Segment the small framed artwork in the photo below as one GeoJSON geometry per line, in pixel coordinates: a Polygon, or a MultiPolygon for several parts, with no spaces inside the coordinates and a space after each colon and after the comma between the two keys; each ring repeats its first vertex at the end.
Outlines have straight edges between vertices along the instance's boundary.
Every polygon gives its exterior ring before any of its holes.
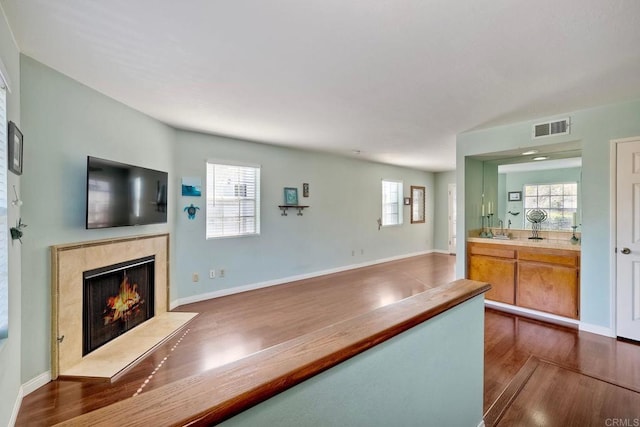
{"type": "Polygon", "coordinates": [[[21,175],[23,171],[23,135],[14,122],[10,121],[8,125],[8,169],[17,175],[21,175]]]}
{"type": "Polygon", "coordinates": [[[182,177],[182,196],[201,197],[201,177],[182,177]]]}
{"type": "Polygon", "coordinates": [[[510,202],[517,201],[521,201],[522,199],[522,192],[520,191],[516,191],[514,192],[508,192],[508,201],[510,202]]]}
{"type": "Polygon", "coordinates": [[[284,190],[284,199],[285,205],[298,205],[298,192],[297,188],[285,187],[284,190]]]}

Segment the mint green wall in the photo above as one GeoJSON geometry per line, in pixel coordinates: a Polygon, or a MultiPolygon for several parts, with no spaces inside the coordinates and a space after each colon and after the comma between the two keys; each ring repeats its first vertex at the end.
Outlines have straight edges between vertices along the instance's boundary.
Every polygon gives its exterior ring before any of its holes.
{"type": "Polygon", "coordinates": [[[434,227],[434,250],[449,252],[448,231],[448,214],[448,185],[456,183],[456,170],[437,173],[434,174],[435,186],[434,214],[432,219],[434,227]]]}
{"type": "Polygon", "coordinates": [[[478,426],[482,422],[484,297],[479,296],[450,310],[352,358],[224,422],[221,426],[279,426],[284,427],[351,426],[478,426]]]}
{"type": "MultiPolygon", "coordinates": [[[[8,306],[9,314],[9,337],[5,340],[0,340],[0,397],[0,425],[9,425],[21,384],[20,372],[21,368],[21,359],[20,354],[23,331],[21,320],[21,252],[20,243],[10,243],[8,249],[9,287],[8,292],[9,302],[8,306]]],[[[7,119],[13,121],[22,129],[20,110],[20,69],[19,52],[13,41],[12,35],[0,7],[0,58],[5,67],[6,77],[10,82],[10,90],[7,94],[7,119]]],[[[20,178],[8,171],[8,199],[13,200],[13,185],[20,192],[20,178]]],[[[14,224],[21,214],[19,207],[8,204],[8,220],[10,225],[14,224]]],[[[0,126],[7,126],[5,122],[0,126]]]]}
{"type": "Polygon", "coordinates": [[[387,178],[404,180],[406,197],[412,184],[427,186],[427,217],[433,217],[433,175],[429,173],[305,151],[284,148],[172,129],[25,56],[21,56],[22,114],[21,128],[25,136],[25,165],[22,180],[22,218],[28,225],[21,248],[24,258],[30,261],[22,267],[21,293],[23,304],[15,303],[22,328],[18,336],[29,337],[16,345],[20,350],[10,364],[14,376],[21,370],[20,381],[24,383],[50,370],[50,318],[50,245],[167,231],[172,233],[171,301],[224,289],[361,263],[394,256],[430,250],[433,246],[433,223],[410,225],[408,210],[404,215],[405,225],[377,230],[376,220],[380,215],[380,179],[387,178]],[[103,157],[168,171],[171,177],[169,224],[96,230],[84,230],[86,155],[103,157]],[[204,202],[182,197],[179,190],[181,176],[205,176],[205,160],[213,158],[243,161],[262,164],[262,234],[258,237],[206,241],[204,237],[204,202]],[[290,186],[301,188],[303,181],[310,184],[309,208],[301,218],[292,213],[283,218],[276,206],[282,202],[282,187],[290,186]],[[197,219],[189,222],[182,209],[192,202],[203,207],[197,219]],[[224,279],[208,280],[208,269],[218,267],[228,271],[224,279]],[[192,272],[200,273],[200,283],[192,284],[192,272]]]}
{"type": "Polygon", "coordinates": [[[484,173],[483,162],[475,159],[465,158],[457,170],[457,210],[458,214],[457,231],[457,266],[461,255],[465,255],[459,251],[461,250],[460,243],[465,241],[467,235],[466,230],[471,229],[479,229],[481,226],[481,210],[483,189],[484,173]],[[460,223],[467,225],[466,229],[460,229],[460,223]],[[461,169],[467,173],[460,174],[461,169]]]}
{"type": "Polygon", "coordinates": [[[206,183],[205,163],[207,159],[220,159],[261,165],[261,236],[205,240],[205,198],[183,197],[178,193],[175,242],[178,261],[175,270],[177,295],[182,298],[337,268],[407,254],[431,250],[433,246],[433,223],[410,224],[409,209],[405,209],[403,226],[377,228],[377,220],[381,214],[381,179],[403,180],[404,195],[408,197],[411,185],[425,186],[427,195],[426,218],[433,218],[434,177],[431,173],[308,151],[298,150],[185,131],[178,131],[174,154],[176,174],[173,179],[176,189],[182,176],[199,177],[206,183]],[[283,203],[283,187],[297,187],[301,204],[310,205],[301,217],[294,211],[284,218],[277,206],[283,203]],[[188,220],[182,209],[192,203],[201,208],[195,220],[188,220]],[[208,270],[225,268],[225,278],[208,279],[208,270]],[[310,184],[310,198],[302,198],[302,183],[310,184]],[[199,273],[201,280],[197,283],[192,282],[192,273],[199,273]]]}
{"type": "MultiPolygon", "coordinates": [[[[22,176],[23,220],[28,224],[22,244],[23,265],[22,278],[22,381],[26,382],[50,369],[50,245],[123,236],[172,231],[169,225],[160,225],[94,230],[85,230],[86,168],[86,156],[93,155],[166,171],[173,177],[172,148],[175,137],[174,130],[49,68],[26,56],[21,56],[22,110],[22,129],[24,136],[24,172],[22,176]]],[[[173,186],[169,188],[169,197],[177,188],[173,186]]],[[[173,208],[169,212],[169,221],[173,220],[173,208]]]]}
{"type": "MultiPolygon", "coordinates": [[[[592,325],[613,329],[611,305],[611,260],[612,246],[610,204],[611,200],[610,187],[611,178],[610,153],[610,140],[640,135],[640,100],[630,102],[603,106],[560,114],[548,119],[571,116],[571,134],[552,137],[531,141],[531,125],[548,118],[536,118],[529,121],[459,134],[457,138],[457,181],[459,185],[458,194],[465,194],[465,188],[469,183],[464,167],[467,156],[503,151],[535,145],[550,144],[580,140],[582,145],[582,234],[581,307],[581,322],[592,325]]],[[[461,237],[458,241],[457,275],[462,278],[465,274],[465,241],[461,237]]],[[[468,216],[466,221],[458,221],[458,235],[463,236],[468,228],[472,228],[468,216]]],[[[458,211],[464,211],[469,200],[458,197],[458,211]]]]}
{"type": "MultiPolygon", "coordinates": [[[[580,195],[581,181],[581,168],[567,168],[563,169],[554,169],[537,171],[513,172],[505,174],[498,174],[499,188],[498,200],[502,202],[499,206],[499,218],[505,220],[505,228],[507,220],[511,219],[512,223],[511,228],[522,229],[524,226],[523,202],[507,202],[507,193],[514,191],[522,191],[525,184],[542,184],[572,182],[578,182],[578,192],[580,195]],[[509,210],[520,212],[520,215],[514,216],[507,213],[509,210]]],[[[581,218],[580,199],[578,205],[578,218],[581,218]]],[[[493,224],[497,224],[496,220],[493,224]]]]}

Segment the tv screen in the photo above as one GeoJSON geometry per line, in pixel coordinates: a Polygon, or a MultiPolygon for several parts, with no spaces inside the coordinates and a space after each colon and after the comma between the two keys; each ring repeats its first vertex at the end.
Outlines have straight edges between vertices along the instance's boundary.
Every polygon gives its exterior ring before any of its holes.
{"type": "Polygon", "coordinates": [[[87,160],[87,182],[86,228],[91,229],[161,223],[167,223],[167,193],[168,173],[89,156],[87,160]]]}

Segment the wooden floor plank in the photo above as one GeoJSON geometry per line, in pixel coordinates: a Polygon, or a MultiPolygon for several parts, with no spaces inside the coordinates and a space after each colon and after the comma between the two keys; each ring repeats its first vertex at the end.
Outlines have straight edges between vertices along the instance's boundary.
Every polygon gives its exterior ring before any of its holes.
{"type": "Polygon", "coordinates": [[[538,360],[534,371],[528,375],[517,394],[496,424],[485,421],[487,426],[518,426],[523,427],[546,426],[550,427],[581,426],[610,426],[619,425],[632,426],[640,423],[640,393],[547,362],[538,360]]]}

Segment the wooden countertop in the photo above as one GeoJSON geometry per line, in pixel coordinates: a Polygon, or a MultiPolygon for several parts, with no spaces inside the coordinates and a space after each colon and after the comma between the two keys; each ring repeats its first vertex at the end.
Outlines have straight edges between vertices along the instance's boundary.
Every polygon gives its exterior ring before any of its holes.
{"type": "Polygon", "coordinates": [[[390,338],[490,289],[489,284],[462,279],[432,289],[298,337],[258,352],[236,361],[175,382],[68,420],[57,425],[72,426],[108,426],[117,425],[142,426],[158,424],[169,425],[207,425],[220,422],[358,354],[390,338]]]}

